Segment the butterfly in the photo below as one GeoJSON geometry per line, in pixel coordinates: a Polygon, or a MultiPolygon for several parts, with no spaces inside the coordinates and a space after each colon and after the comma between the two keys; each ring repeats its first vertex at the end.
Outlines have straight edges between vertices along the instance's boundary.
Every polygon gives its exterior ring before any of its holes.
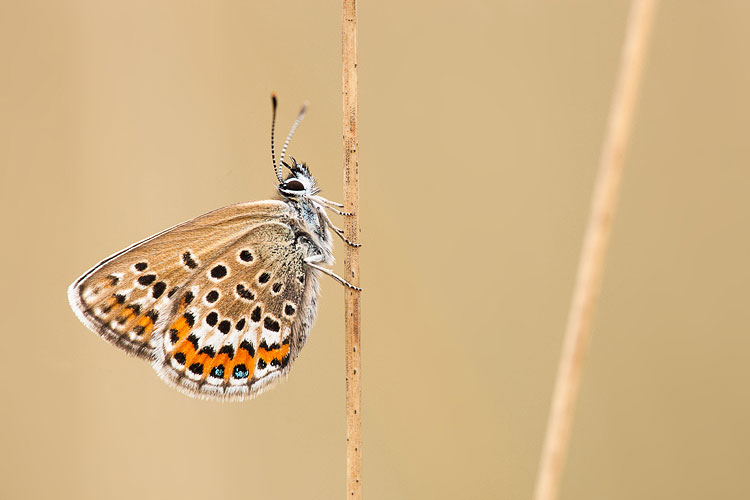
{"type": "Polygon", "coordinates": [[[316,315],[320,274],[327,274],[350,289],[361,290],[323,266],[334,262],[331,230],[347,244],[356,247],[332,221],[326,211],[349,217],[354,214],[340,210],[344,205],[324,199],[307,165],[290,158],[290,163],[283,161],[290,141],[306,112],[303,106],[286,139],[277,163],[274,148],[277,97],[272,95],[271,155],[280,199],[234,204],[205,214],[144,239],[99,262],[69,286],[68,299],[75,314],[89,329],[128,353],[148,360],[161,378],[185,394],[200,398],[236,401],[254,397],[283,379],[305,344],[316,315]],[[283,166],[290,171],[283,179],[283,166]]]}

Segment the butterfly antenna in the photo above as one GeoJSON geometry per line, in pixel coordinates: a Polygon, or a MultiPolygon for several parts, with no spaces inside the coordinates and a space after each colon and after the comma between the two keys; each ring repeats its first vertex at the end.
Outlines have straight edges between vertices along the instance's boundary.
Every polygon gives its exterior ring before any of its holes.
{"type": "Polygon", "coordinates": [[[274,91],[271,96],[272,100],[272,113],[271,136],[271,148],[272,160],[275,173],[279,181],[282,182],[281,166],[277,168],[277,164],[275,158],[274,140],[275,134],[275,125],[277,106],[277,95],[274,91]]]}
{"type": "Polygon", "coordinates": [[[279,161],[279,168],[281,168],[286,151],[290,141],[299,125],[304,118],[307,106],[307,103],[304,103],[299,113],[297,118],[292,127],[287,137],[282,150],[279,161]]]}

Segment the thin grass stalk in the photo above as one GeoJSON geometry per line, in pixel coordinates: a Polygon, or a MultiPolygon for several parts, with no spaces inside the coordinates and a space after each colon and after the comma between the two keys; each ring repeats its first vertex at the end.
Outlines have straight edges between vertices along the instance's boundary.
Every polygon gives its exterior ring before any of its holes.
{"type": "Polygon", "coordinates": [[[580,257],[575,287],[567,324],[534,495],[534,500],[556,500],[558,496],[583,369],[585,350],[588,343],[592,316],[602,275],[606,251],[623,170],[625,150],[629,140],[650,31],[656,7],[657,0],[634,0],[631,5],[617,83],[612,103],[585,235],[580,257]]]}

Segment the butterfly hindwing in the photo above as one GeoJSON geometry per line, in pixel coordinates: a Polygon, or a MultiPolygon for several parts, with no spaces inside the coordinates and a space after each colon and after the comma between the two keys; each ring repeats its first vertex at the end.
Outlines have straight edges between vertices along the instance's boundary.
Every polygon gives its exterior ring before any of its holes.
{"type": "Polygon", "coordinates": [[[270,220],[287,221],[289,208],[282,202],[268,201],[234,205],[216,210],[176,226],[133,245],[99,263],[72,284],[67,292],[72,307],[81,321],[105,339],[133,354],[148,358],[152,357],[161,325],[167,322],[177,298],[185,298],[182,287],[227,245],[240,238],[252,228],[270,220]]]}
{"type": "Polygon", "coordinates": [[[154,360],[154,367],[163,379],[190,395],[228,399],[243,399],[257,394],[282,378],[287,372],[305,341],[315,313],[317,288],[316,278],[304,264],[307,248],[297,243],[293,229],[285,224],[269,222],[257,226],[225,248],[184,286],[181,298],[175,304],[170,323],[165,329],[154,360]]]}

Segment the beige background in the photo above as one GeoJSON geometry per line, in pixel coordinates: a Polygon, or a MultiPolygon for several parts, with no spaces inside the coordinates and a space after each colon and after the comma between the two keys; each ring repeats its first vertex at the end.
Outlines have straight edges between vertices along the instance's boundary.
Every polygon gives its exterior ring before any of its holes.
{"type": "MultiPolygon", "coordinates": [[[[318,324],[286,384],[243,405],[194,401],[165,386],[144,361],[132,359],[102,341],[77,321],[66,302],[68,283],[103,257],[149,234],[219,206],[273,196],[274,186],[268,144],[271,89],[280,92],[280,129],[285,133],[303,99],[312,103],[290,152],[309,163],[328,197],[342,199],[339,2],[0,1],[0,202],[2,210],[2,353],[0,499],[344,498],[343,292],[333,281],[325,280],[318,324]]],[[[361,165],[363,321],[364,480],[367,499],[524,499],[531,494],[569,299],[627,12],[626,1],[527,2],[517,1],[416,2],[383,0],[360,3],[361,165]]],[[[750,497],[749,294],[750,3],[673,0],[660,5],[574,431],[562,499],[745,499],[750,497]]]]}

